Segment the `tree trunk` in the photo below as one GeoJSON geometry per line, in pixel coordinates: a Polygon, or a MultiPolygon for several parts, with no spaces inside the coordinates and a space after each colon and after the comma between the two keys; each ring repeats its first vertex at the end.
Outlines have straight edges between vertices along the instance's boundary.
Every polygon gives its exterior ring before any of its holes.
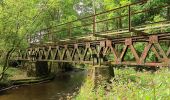
{"type": "Polygon", "coordinates": [[[5,73],[8,67],[8,65],[9,59],[11,55],[14,50],[14,48],[11,48],[7,53],[5,58],[5,62],[3,66],[3,69],[1,75],[0,81],[4,79],[5,73]]]}

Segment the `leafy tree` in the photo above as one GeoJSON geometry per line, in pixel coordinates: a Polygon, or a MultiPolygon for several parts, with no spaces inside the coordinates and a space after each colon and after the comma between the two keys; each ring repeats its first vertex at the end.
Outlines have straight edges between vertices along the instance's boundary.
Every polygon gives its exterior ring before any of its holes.
{"type": "Polygon", "coordinates": [[[27,31],[32,29],[31,25],[34,23],[34,18],[33,16],[37,13],[35,13],[35,9],[33,9],[33,6],[36,1],[14,0],[4,0],[6,1],[2,1],[0,5],[0,26],[1,24],[0,29],[1,47],[0,49],[3,50],[4,58],[6,59],[2,59],[3,67],[3,71],[2,71],[0,80],[2,80],[4,77],[5,72],[8,68],[8,63],[11,56],[14,51],[18,48],[22,49],[23,48],[27,46],[27,44],[25,38],[29,33],[29,31],[27,31]]]}

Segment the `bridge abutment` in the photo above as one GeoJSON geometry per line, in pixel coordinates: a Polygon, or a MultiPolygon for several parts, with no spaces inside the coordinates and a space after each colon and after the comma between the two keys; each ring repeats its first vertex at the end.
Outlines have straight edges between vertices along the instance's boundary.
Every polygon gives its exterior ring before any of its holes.
{"type": "Polygon", "coordinates": [[[101,84],[109,82],[112,77],[114,77],[114,71],[113,66],[109,65],[100,65],[102,66],[99,65],[97,66],[91,66],[88,70],[88,77],[87,78],[93,81],[94,86],[96,87],[100,85],[101,84]]]}
{"type": "Polygon", "coordinates": [[[47,61],[37,61],[35,62],[27,62],[26,66],[24,67],[27,67],[27,76],[30,77],[39,77],[48,75],[50,71],[49,70],[49,66],[47,61]]]}

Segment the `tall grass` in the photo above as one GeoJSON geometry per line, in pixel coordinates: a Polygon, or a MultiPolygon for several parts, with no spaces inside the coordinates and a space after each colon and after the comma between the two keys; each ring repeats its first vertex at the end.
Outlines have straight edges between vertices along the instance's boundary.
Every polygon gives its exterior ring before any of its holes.
{"type": "MultiPolygon", "coordinates": [[[[22,74],[22,71],[17,68],[13,68],[12,67],[8,68],[8,70],[6,72],[6,73],[8,76],[12,76],[18,74],[22,74]]],[[[3,69],[0,65],[0,73],[2,73],[2,69],[3,69]]]]}
{"type": "Polygon", "coordinates": [[[79,94],[74,98],[77,100],[121,100],[170,100],[170,71],[167,70],[169,69],[164,68],[157,71],[153,73],[153,72],[146,71],[142,72],[138,72],[134,70],[131,68],[127,68],[125,69],[115,69],[115,76],[112,80],[111,78],[112,83],[111,84],[107,84],[107,86],[101,82],[100,81],[101,85],[94,90],[93,85],[92,86],[93,82],[92,80],[87,80],[80,90],[79,94]]]}

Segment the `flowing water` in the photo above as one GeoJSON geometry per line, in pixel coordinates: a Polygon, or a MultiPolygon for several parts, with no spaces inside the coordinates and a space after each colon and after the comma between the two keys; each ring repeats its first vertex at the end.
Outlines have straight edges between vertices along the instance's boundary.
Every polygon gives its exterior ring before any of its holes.
{"type": "Polygon", "coordinates": [[[68,96],[72,96],[77,93],[83,83],[86,76],[86,71],[84,70],[75,70],[73,71],[61,73],[58,73],[53,81],[47,83],[37,84],[30,85],[26,86],[22,86],[11,89],[2,93],[0,93],[0,100],[52,100],[65,99],[70,97],[68,96]]]}

